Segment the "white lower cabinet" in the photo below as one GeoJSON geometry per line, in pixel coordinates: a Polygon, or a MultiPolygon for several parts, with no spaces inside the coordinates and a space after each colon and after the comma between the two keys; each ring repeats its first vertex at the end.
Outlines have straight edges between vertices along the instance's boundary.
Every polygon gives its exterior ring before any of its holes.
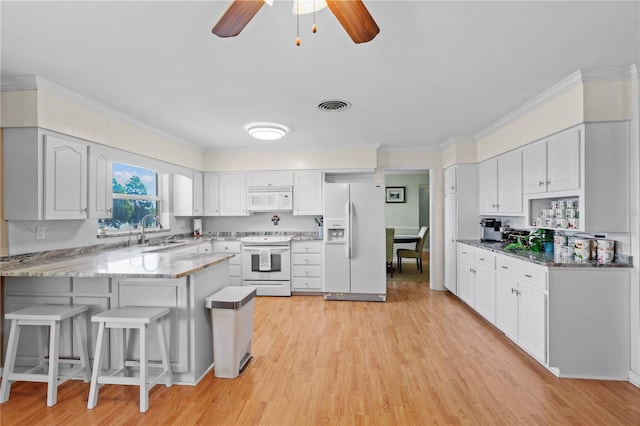
{"type": "Polygon", "coordinates": [[[229,260],[229,280],[227,285],[236,286],[242,286],[241,259],[241,242],[232,240],[225,240],[221,241],[213,241],[213,250],[214,254],[224,254],[226,255],[231,254],[235,255],[229,260]]]}
{"type": "Polygon", "coordinates": [[[497,256],[496,296],[496,326],[532,356],[542,363],[547,363],[547,275],[545,268],[525,264],[503,256],[497,256]]]}
{"type": "Polygon", "coordinates": [[[291,269],[292,291],[297,292],[322,292],[322,271],[323,267],[322,260],[322,241],[293,241],[291,245],[292,249],[291,260],[291,269]]]}
{"type": "Polygon", "coordinates": [[[495,255],[488,251],[475,248],[465,244],[458,244],[458,296],[486,319],[493,324],[495,323],[495,255]]]}

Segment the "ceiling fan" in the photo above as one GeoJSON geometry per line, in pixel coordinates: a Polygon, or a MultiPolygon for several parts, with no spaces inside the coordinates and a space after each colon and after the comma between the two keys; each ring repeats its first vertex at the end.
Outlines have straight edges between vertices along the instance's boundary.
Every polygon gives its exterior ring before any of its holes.
{"type": "MultiPolygon", "coordinates": [[[[326,0],[327,5],[331,11],[338,20],[347,33],[355,43],[364,43],[370,41],[379,33],[380,29],[361,0],[326,0]]],[[[239,34],[265,3],[271,4],[273,0],[233,0],[228,9],[212,29],[212,33],[220,37],[233,37],[239,34]]]]}

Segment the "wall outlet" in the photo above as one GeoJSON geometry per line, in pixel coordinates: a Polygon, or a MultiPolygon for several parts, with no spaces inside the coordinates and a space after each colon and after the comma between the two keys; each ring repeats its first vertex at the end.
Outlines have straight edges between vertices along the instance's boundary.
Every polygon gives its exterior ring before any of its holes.
{"type": "Polygon", "coordinates": [[[45,228],[43,227],[36,227],[36,240],[44,240],[45,238],[45,228]]]}

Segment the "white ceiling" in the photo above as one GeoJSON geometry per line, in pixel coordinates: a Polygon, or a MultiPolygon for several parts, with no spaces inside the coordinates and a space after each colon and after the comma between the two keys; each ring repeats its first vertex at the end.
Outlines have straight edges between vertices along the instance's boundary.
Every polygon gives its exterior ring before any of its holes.
{"type": "Polygon", "coordinates": [[[372,42],[358,45],[353,43],[327,8],[317,13],[318,34],[311,34],[311,15],[301,16],[301,47],[295,47],[296,20],[291,11],[291,0],[264,6],[237,38],[222,39],[211,34],[211,29],[231,2],[227,1],[44,1],[5,1],[1,2],[1,76],[36,75],[108,106],[180,140],[209,149],[234,148],[381,145],[383,149],[434,148],[453,138],[468,138],[579,69],[610,66],[626,66],[640,62],[640,5],[639,1],[499,2],[477,1],[364,1],[382,31],[372,42]],[[258,142],[247,135],[246,126],[253,122],[275,122],[290,127],[290,132],[278,142],[258,142]],[[351,101],[352,108],[343,112],[320,112],[315,105],[330,98],[351,101]]]}

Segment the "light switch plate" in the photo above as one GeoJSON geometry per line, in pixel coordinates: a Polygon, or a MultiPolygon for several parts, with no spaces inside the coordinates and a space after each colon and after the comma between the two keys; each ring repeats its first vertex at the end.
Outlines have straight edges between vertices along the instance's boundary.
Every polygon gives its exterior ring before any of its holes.
{"type": "Polygon", "coordinates": [[[44,240],[45,238],[45,228],[43,227],[36,227],[36,240],[44,240]]]}

